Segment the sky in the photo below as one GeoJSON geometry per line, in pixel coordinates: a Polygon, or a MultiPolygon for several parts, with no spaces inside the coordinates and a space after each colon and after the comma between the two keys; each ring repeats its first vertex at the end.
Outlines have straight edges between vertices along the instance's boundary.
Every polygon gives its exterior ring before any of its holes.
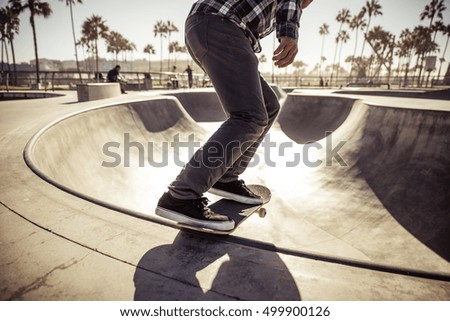
{"type": "MultiPolygon", "coordinates": [[[[155,47],[157,54],[151,58],[156,61],[160,55],[160,39],[154,37],[153,27],[158,20],[173,21],[180,31],[173,34],[171,40],[184,44],[184,22],[189,11],[195,0],[83,0],[83,4],[75,4],[74,9],[74,14],[76,33],[77,38],[81,37],[81,27],[83,22],[93,14],[100,15],[112,31],[118,31],[137,46],[137,50],[133,55],[134,59],[149,57],[142,50],[149,42],[155,47]]],[[[325,38],[324,55],[327,59],[328,65],[332,63],[335,47],[334,39],[339,29],[339,24],[335,19],[339,11],[344,8],[349,9],[352,15],[357,14],[366,2],[365,0],[315,0],[303,13],[300,24],[299,53],[296,59],[304,62],[308,65],[307,70],[311,69],[320,61],[322,39],[319,35],[319,27],[324,23],[330,24],[330,35],[325,38]]],[[[37,17],[36,21],[39,57],[48,59],[67,60],[75,59],[69,9],[66,5],[66,0],[48,0],[54,13],[48,18],[37,17]]],[[[383,15],[372,18],[371,26],[380,25],[398,37],[403,29],[408,28],[413,29],[416,25],[429,23],[420,21],[419,15],[430,0],[378,0],[382,7],[383,15]]],[[[28,62],[34,58],[33,41],[28,12],[21,14],[20,34],[16,36],[15,45],[17,62],[28,62]]],[[[270,35],[262,40],[263,52],[269,61],[262,66],[263,69],[271,69],[271,60],[274,44],[274,37],[270,35]]],[[[353,54],[355,43],[354,33],[350,31],[351,40],[344,46],[342,54],[343,58],[353,54]]],[[[445,4],[448,8],[444,13],[444,24],[450,24],[450,0],[444,0],[445,4]]],[[[112,59],[111,54],[107,54],[103,44],[100,49],[100,57],[112,59]]],[[[437,41],[443,49],[446,40],[445,36],[439,35],[437,41]]],[[[163,55],[167,55],[168,42],[164,41],[163,55]]],[[[362,42],[360,35],[357,53],[361,51],[362,42]]],[[[0,0],[0,7],[7,5],[7,0],[0,0]]],[[[446,55],[446,61],[450,60],[450,47],[446,55]]],[[[79,48],[79,56],[81,60],[85,57],[79,48]]]]}

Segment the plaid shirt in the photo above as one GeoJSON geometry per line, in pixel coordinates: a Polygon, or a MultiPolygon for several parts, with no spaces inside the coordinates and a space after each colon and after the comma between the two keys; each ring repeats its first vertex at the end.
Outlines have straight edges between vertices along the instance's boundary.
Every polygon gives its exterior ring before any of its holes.
{"type": "Polygon", "coordinates": [[[255,52],[260,52],[261,48],[259,40],[272,32],[276,28],[277,38],[288,37],[298,40],[298,31],[302,10],[300,5],[303,0],[197,0],[193,6],[189,15],[200,14],[213,14],[228,18],[243,30],[251,42],[255,52]]]}

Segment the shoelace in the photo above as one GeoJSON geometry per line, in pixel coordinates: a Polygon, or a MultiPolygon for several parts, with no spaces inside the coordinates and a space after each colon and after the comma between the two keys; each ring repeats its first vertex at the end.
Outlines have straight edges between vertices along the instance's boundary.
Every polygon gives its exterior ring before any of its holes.
{"type": "Polygon", "coordinates": [[[241,180],[236,181],[239,182],[240,186],[244,189],[250,194],[252,195],[253,193],[251,191],[246,185],[244,181],[244,180],[241,179],[241,180]]]}
{"type": "Polygon", "coordinates": [[[209,199],[205,197],[204,197],[197,199],[193,201],[193,204],[200,209],[204,209],[208,204],[209,203],[209,199]]]}

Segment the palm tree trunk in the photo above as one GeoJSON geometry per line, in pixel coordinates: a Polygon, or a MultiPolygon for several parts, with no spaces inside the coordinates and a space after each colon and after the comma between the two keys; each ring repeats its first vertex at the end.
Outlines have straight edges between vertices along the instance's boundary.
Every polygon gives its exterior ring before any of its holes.
{"type": "Polygon", "coordinates": [[[351,61],[350,76],[351,81],[352,79],[352,75],[353,71],[354,61],[356,55],[358,39],[358,28],[356,28],[355,42],[355,46],[353,55],[351,61]]]}
{"type": "Polygon", "coordinates": [[[12,40],[10,40],[10,44],[11,48],[13,63],[13,74],[14,72],[13,81],[13,85],[17,86],[17,73],[16,62],[15,53],[14,44],[12,40]]]}
{"type": "Polygon", "coordinates": [[[336,76],[336,86],[338,83],[339,72],[340,66],[341,56],[343,45],[343,43],[345,42],[341,41],[340,46],[338,60],[336,76]]]}
{"type": "Polygon", "coordinates": [[[364,39],[363,43],[360,57],[361,63],[363,62],[363,58],[365,46],[367,39],[366,41],[367,34],[368,34],[371,21],[371,17],[369,16],[368,22],[365,33],[363,34],[364,38],[364,39]]]}
{"type": "Polygon", "coordinates": [[[32,12],[30,16],[30,21],[32,28],[34,44],[35,57],[36,63],[36,78],[37,84],[40,84],[40,77],[39,60],[38,53],[37,40],[35,24],[34,18],[34,14],[32,12]]]}
{"type": "Polygon", "coordinates": [[[319,77],[322,77],[322,60],[324,48],[324,44],[325,36],[324,34],[322,37],[322,43],[321,52],[319,68],[320,68],[319,71],[319,77]]]}
{"type": "Polygon", "coordinates": [[[75,27],[74,23],[73,10],[72,3],[73,2],[69,1],[70,9],[71,20],[72,26],[73,39],[74,43],[75,55],[76,61],[77,71],[79,75],[80,82],[82,83],[82,78],[80,69],[80,65],[77,50],[76,38],[75,31],[75,27]]]}
{"type": "Polygon", "coordinates": [[[95,41],[94,48],[95,54],[96,70],[96,77],[98,83],[99,81],[99,65],[98,48],[98,43],[96,38],[95,41]]]}
{"type": "MultiPolygon", "coordinates": [[[[168,71],[170,71],[171,70],[170,66],[170,62],[171,54],[169,49],[168,62],[168,71]]],[[[168,43],[170,47],[170,43],[171,33],[169,30],[168,35],[168,43]]]]}
{"type": "Polygon", "coordinates": [[[8,68],[8,72],[10,72],[11,71],[10,64],[8,49],[7,44],[6,37],[4,41],[3,41],[5,49],[6,59],[7,64],[8,68]]]}
{"type": "Polygon", "coordinates": [[[371,17],[370,16],[368,22],[365,33],[364,34],[364,39],[361,52],[361,60],[363,57],[366,41],[366,38],[367,34],[369,31],[369,29],[371,21],[371,17]]]}
{"type": "MultiPolygon", "coordinates": [[[[330,82],[330,86],[334,85],[333,84],[333,78],[335,69],[335,65],[337,53],[338,51],[339,41],[336,41],[336,46],[334,56],[332,67],[331,77],[330,82]]],[[[340,34],[340,31],[339,32],[340,34]]]]}
{"type": "MultiPolygon", "coordinates": [[[[444,59],[447,49],[450,37],[450,34],[447,38],[445,47],[443,52],[442,59],[444,59]]],[[[444,60],[441,60],[440,62],[440,66],[438,72],[438,78],[439,80],[440,76],[442,64],[444,60]]]]}
{"type": "Polygon", "coordinates": [[[416,53],[415,56],[415,64],[412,77],[411,83],[414,84],[416,80],[417,67],[420,61],[420,55],[416,53]]]}
{"type": "Polygon", "coordinates": [[[407,83],[407,79],[410,65],[411,61],[412,53],[410,50],[408,57],[407,58],[407,63],[405,63],[406,67],[405,65],[405,69],[404,82],[403,87],[406,87],[407,83]]]}
{"type": "Polygon", "coordinates": [[[395,72],[396,77],[395,75],[394,80],[395,82],[395,79],[399,79],[400,77],[401,66],[404,59],[404,58],[399,56],[398,64],[395,72]]]}
{"type": "Polygon", "coordinates": [[[419,74],[417,82],[417,86],[420,87],[422,86],[422,77],[423,65],[425,57],[425,52],[420,56],[419,60],[420,60],[419,70],[419,74]]]}
{"type": "Polygon", "coordinates": [[[160,86],[162,83],[162,73],[163,57],[163,52],[162,54],[163,47],[163,43],[162,34],[160,34],[160,43],[161,53],[160,70],[160,86]]]}

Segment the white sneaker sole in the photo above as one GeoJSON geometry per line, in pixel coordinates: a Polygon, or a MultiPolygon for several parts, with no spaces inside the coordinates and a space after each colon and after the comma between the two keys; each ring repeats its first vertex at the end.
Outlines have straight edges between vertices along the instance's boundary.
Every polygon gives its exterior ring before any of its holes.
{"type": "Polygon", "coordinates": [[[241,195],[235,194],[221,190],[214,188],[210,188],[208,192],[212,193],[212,194],[220,196],[224,198],[232,200],[240,203],[252,205],[258,205],[263,204],[263,199],[261,198],[254,198],[246,197],[241,195]]]}
{"type": "Polygon", "coordinates": [[[189,217],[178,212],[172,211],[158,206],[155,211],[156,216],[157,215],[176,222],[198,228],[202,228],[215,230],[220,231],[228,231],[232,230],[235,226],[235,222],[233,220],[225,221],[221,221],[201,220],[189,217]]]}

